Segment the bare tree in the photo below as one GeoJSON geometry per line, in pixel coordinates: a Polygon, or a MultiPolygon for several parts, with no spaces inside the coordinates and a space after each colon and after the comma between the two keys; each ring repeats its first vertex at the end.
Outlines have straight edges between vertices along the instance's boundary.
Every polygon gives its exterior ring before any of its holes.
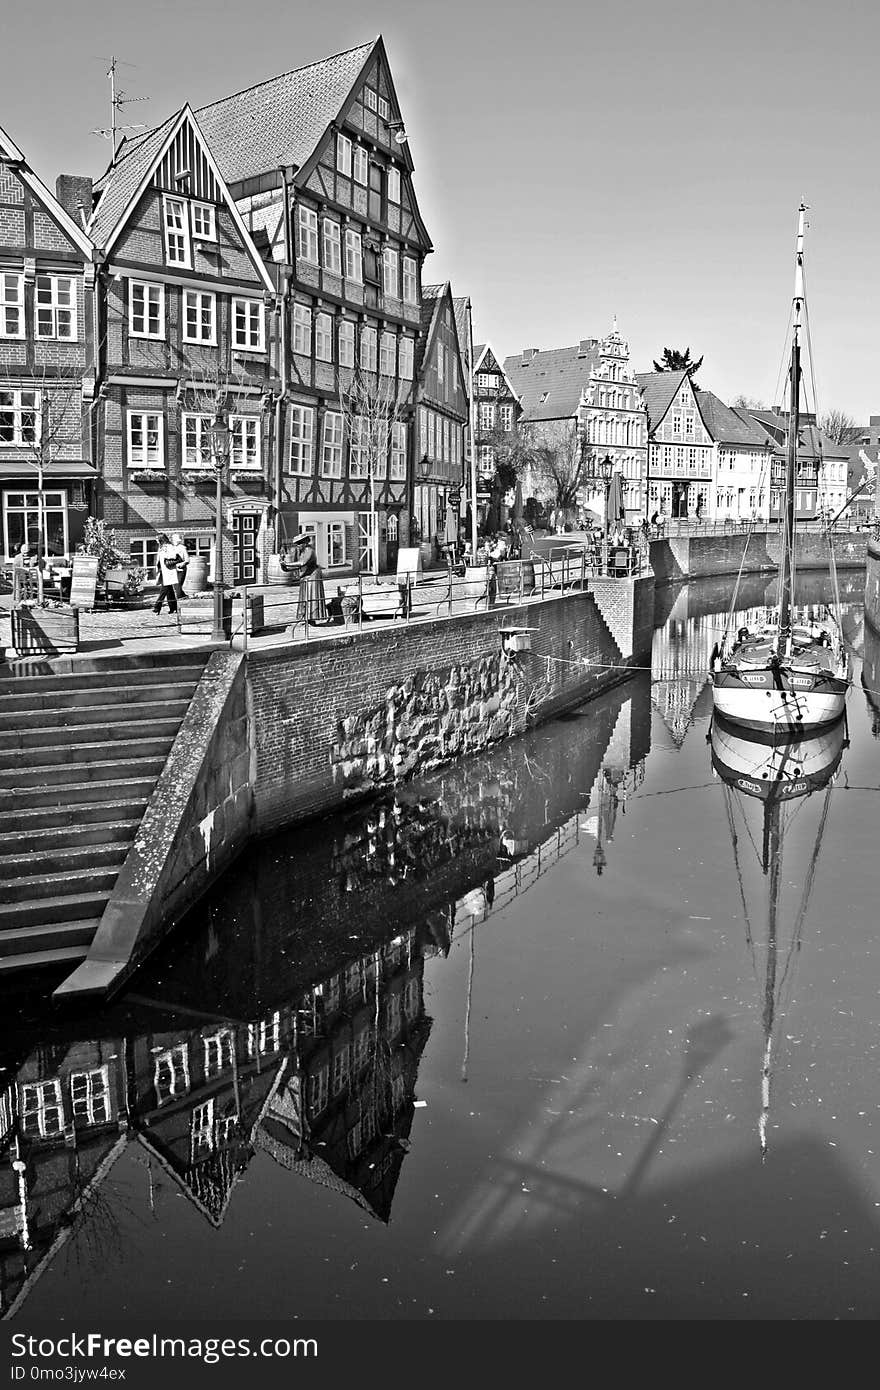
{"type": "Polygon", "coordinates": [[[731,407],[736,409],[757,410],[767,411],[769,407],[765,402],[755,397],[750,397],[741,393],[735,397],[731,403],[731,407]]]}
{"type": "Polygon", "coordinates": [[[502,493],[516,486],[517,481],[525,482],[534,471],[537,457],[537,448],[529,426],[507,430],[497,425],[485,441],[491,447],[495,465],[495,474],[491,484],[502,493]]]}
{"type": "Polygon", "coordinates": [[[365,479],[369,482],[370,514],[370,562],[373,576],[379,573],[379,541],[377,519],[377,482],[385,481],[388,475],[395,426],[402,425],[412,389],[411,383],[392,376],[357,368],[339,370],[337,384],[340,407],[351,452],[349,477],[365,479]]]}
{"type": "Polygon", "coordinates": [[[543,500],[551,502],[557,509],[572,510],[577,506],[579,490],[590,474],[592,452],[576,421],[572,421],[551,434],[540,436],[534,450],[533,479],[537,494],[543,500]]]}
{"type": "Polygon", "coordinates": [[[819,427],[835,444],[843,446],[855,444],[859,442],[864,432],[863,428],[857,424],[853,417],[839,409],[831,409],[818,418],[819,427]]]}

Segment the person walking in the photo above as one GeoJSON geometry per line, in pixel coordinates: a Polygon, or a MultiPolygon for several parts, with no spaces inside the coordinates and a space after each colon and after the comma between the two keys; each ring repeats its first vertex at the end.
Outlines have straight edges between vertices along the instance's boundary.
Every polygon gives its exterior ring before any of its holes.
{"type": "Polygon", "coordinates": [[[177,599],[188,598],[183,588],[188,568],[189,555],[183,537],[178,533],[174,533],[171,538],[171,542],[178,552],[179,558],[177,569],[177,599]]]}
{"type": "Polygon", "coordinates": [[[159,546],[157,555],[156,570],[159,587],[159,595],[153,609],[155,614],[160,614],[163,602],[167,601],[169,612],[174,615],[177,611],[178,567],[180,560],[180,552],[171,542],[165,532],[158,536],[159,546]]]}
{"type": "Polygon", "coordinates": [[[299,595],[297,613],[297,620],[313,626],[325,622],[327,618],[327,610],[321,569],[318,564],[313,537],[310,533],[303,533],[292,543],[300,549],[296,560],[300,567],[299,595]]]}

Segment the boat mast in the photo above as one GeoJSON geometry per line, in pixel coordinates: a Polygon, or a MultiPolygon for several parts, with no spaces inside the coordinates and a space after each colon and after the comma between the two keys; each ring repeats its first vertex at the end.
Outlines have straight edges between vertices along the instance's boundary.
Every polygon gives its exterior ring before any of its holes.
{"type": "Polygon", "coordinates": [[[758,1129],[762,1160],[766,1157],[768,1146],[767,1132],[770,1114],[771,1095],[773,1030],[775,1015],[778,948],[777,919],[781,879],[782,856],[781,811],[777,788],[773,788],[764,807],[762,869],[769,882],[768,931],[765,984],[762,1018],[764,1045],[761,1080],[761,1104],[758,1129]]]}
{"type": "Polygon", "coordinates": [[[780,638],[789,638],[791,633],[794,592],[794,543],[796,471],[799,429],[800,377],[800,332],[804,298],[803,256],[806,206],[802,203],[799,208],[796,253],[796,271],[793,310],[792,343],[790,370],[789,425],[787,446],[786,509],[783,544],[779,630],[780,638]]]}

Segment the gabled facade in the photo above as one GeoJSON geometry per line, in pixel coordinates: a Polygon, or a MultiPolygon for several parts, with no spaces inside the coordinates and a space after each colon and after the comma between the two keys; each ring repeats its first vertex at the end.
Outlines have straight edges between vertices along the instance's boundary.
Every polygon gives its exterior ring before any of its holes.
{"type": "Polygon", "coordinates": [[[449,283],[423,287],[422,320],[416,391],[416,461],[413,494],[413,511],[410,540],[423,547],[425,562],[438,558],[443,541],[447,504],[451,505],[457,517],[461,514],[469,403],[467,391],[467,345],[460,342],[459,323],[467,332],[470,308],[465,300],[457,311],[449,283]]]}
{"type": "MultiPolygon", "coordinates": [[[[4,559],[11,559],[25,540],[37,546],[41,503],[37,482],[42,471],[43,528],[47,553],[57,556],[69,555],[81,537],[86,513],[94,509],[97,477],[92,449],[91,422],[95,383],[95,310],[93,248],[77,217],[38,178],[21,151],[0,128],[0,514],[4,559]]],[[[61,193],[75,192],[59,179],[61,193]]]]}
{"type": "Polygon", "coordinates": [[[327,570],[340,573],[368,565],[373,548],[372,517],[378,518],[380,568],[388,567],[389,547],[409,536],[413,449],[413,382],[421,312],[421,271],[431,244],[420,215],[413,185],[413,164],[382,38],[204,107],[197,114],[246,221],[267,260],[277,263],[282,293],[274,505],[277,514],[275,546],[303,529],[314,532],[319,560],[327,570]],[[355,371],[367,376],[381,393],[392,382],[398,405],[387,452],[370,478],[341,397],[355,371]]]}
{"type": "Polygon", "coordinates": [[[709,519],[741,521],[755,519],[765,521],[770,517],[770,495],[774,448],[772,440],[765,429],[743,409],[730,409],[711,391],[698,390],[696,394],[703,421],[714,443],[715,452],[713,485],[706,514],[709,519]]]}
{"type": "Polygon", "coordinates": [[[581,488],[581,504],[603,514],[605,502],[604,485],[597,480],[595,469],[599,461],[609,455],[624,484],[625,517],[630,524],[642,516],[647,459],[647,416],[639,384],[631,369],[628,346],[615,325],[604,339],[588,338],[571,347],[542,351],[531,349],[505,360],[504,367],[522,404],[521,426],[529,426],[533,437],[551,444],[575,424],[585,449],[584,478],[581,488]]]}
{"type": "Polygon", "coordinates": [[[650,518],[655,512],[664,513],[667,518],[708,517],[712,494],[715,457],[714,442],[704,423],[691,377],[686,371],[637,374],[636,380],[640,387],[647,407],[648,439],[646,504],[645,515],[650,518]]]}
{"type": "MultiPolygon", "coordinates": [[[[795,514],[797,519],[805,520],[815,518],[820,507],[820,471],[824,452],[827,447],[835,463],[841,462],[836,455],[836,448],[817,426],[814,415],[801,413],[796,464],[795,495],[795,514]]],[[[780,409],[769,410],[752,410],[747,413],[766,430],[774,445],[774,456],[771,480],[770,505],[770,519],[775,520],[784,516],[786,487],[788,411],[780,409]]]]}
{"type": "Polygon", "coordinates": [[[516,391],[505,369],[490,343],[474,346],[473,382],[474,402],[474,427],[478,492],[478,498],[487,502],[495,467],[495,454],[492,440],[497,431],[506,433],[516,430],[522,414],[522,408],[516,391]]]}
{"type": "Polygon", "coordinates": [[[130,545],[132,559],[152,568],[158,531],[181,531],[191,553],[210,553],[214,532],[215,460],[226,466],[223,519],[228,528],[224,572],[235,584],[263,579],[260,541],[271,501],[273,405],[278,385],[272,364],[278,328],[272,277],[247,230],[192,111],[187,106],[153,132],[125,147],[99,184],[89,229],[103,260],[101,277],[103,322],[102,381],[103,406],[98,423],[98,448],[103,459],[104,517],[130,545]],[[212,451],[211,427],[218,404],[225,413],[230,433],[221,454],[212,451]]]}

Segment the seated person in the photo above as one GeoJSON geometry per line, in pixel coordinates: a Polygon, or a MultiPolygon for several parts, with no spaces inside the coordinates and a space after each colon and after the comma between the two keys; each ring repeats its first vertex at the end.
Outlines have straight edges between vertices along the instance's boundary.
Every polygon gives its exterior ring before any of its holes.
{"type": "Polygon", "coordinates": [[[496,537],[492,545],[489,550],[489,558],[496,562],[507,558],[509,550],[509,544],[507,536],[503,533],[499,533],[496,537]]]}

